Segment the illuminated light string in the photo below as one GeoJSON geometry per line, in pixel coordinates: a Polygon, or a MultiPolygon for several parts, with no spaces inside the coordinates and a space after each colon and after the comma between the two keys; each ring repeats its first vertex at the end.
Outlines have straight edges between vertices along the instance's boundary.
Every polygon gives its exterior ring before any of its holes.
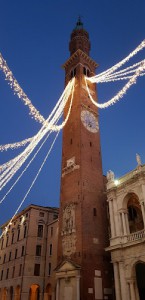
{"type": "Polygon", "coordinates": [[[0,204],[2,203],[14,187],[21,178],[26,171],[37,155],[41,149],[44,144],[45,143],[52,132],[49,132],[45,138],[45,139],[39,147],[36,152],[33,156],[32,158],[24,169],[13,184],[10,188],[6,193],[2,199],[0,200],[0,204]]]}
{"type": "MultiPolygon", "coordinates": [[[[50,115],[48,119],[47,117],[46,127],[47,125],[47,124],[50,119],[57,109],[61,102],[63,102],[66,97],[69,97],[73,84],[74,84],[73,81],[70,81],[64,90],[61,96],[53,110],[50,115]]],[[[3,145],[0,145],[0,151],[7,151],[9,149],[15,149],[26,145],[26,144],[31,142],[33,138],[34,137],[30,138],[29,138],[19,142],[11,143],[3,145]]],[[[57,131],[57,126],[53,127],[52,125],[52,130],[57,131]]],[[[0,166],[0,170],[1,172],[1,168],[0,166]]]]}
{"type": "MultiPolygon", "coordinates": [[[[70,104],[69,108],[68,113],[64,122],[60,125],[60,129],[57,133],[55,138],[42,164],[31,185],[24,197],[14,214],[7,226],[0,237],[0,238],[7,232],[10,225],[11,225],[14,218],[20,209],[27,197],[31,190],[39,175],[49,155],[51,151],[58,136],[59,132],[60,131],[62,126],[66,126],[65,125],[69,117],[71,110],[73,98],[74,92],[74,86],[73,84],[72,94],[70,102],[70,104]]],[[[49,136],[47,136],[44,142],[45,142],[48,137],[49,136]]],[[[42,144],[44,144],[43,142],[42,144]]],[[[37,152],[38,154],[38,151],[37,152]]]]}
{"type": "MultiPolygon", "coordinates": [[[[36,156],[39,152],[46,141],[48,139],[50,132],[49,132],[45,139],[39,148],[30,161],[20,175],[8,191],[5,195],[0,201],[0,205],[3,202],[6,197],[11,191],[16,184],[20,179],[24,173],[28,168],[36,156]]],[[[72,105],[73,98],[74,92],[74,87],[73,89],[71,99],[68,113],[65,120],[65,125],[69,117],[72,105]]],[[[61,114],[60,118],[62,116],[61,114]]],[[[61,131],[61,128],[60,129],[61,131]]]]}
{"type": "Polygon", "coordinates": [[[8,167],[7,168],[0,177],[1,179],[1,189],[4,182],[7,183],[6,180],[9,181],[9,180],[12,176],[12,174],[14,174],[24,162],[34,149],[35,147],[41,139],[42,137],[43,139],[43,135],[42,134],[41,136],[39,131],[38,138],[34,137],[31,143],[22,153],[12,160],[11,159],[11,164],[7,163],[8,167]]]}
{"type": "Polygon", "coordinates": [[[109,77],[116,75],[114,76],[119,75],[125,72],[125,76],[126,75],[130,73],[135,71],[136,69],[136,67],[140,66],[143,62],[144,64],[144,60],[141,61],[130,66],[126,68],[116,72],[114,74],[114,71],[112,76],[112,72],[111,75],[107,75],[107,77],[109,77]],[[135,68],[135,70],[131,70],[134,69],[135,68]]]}
{"type": "Polygon", "coordinates": [[[9,81],[9,84],[12,89],[13,89],[15,95],[16,93],[19,99],[23,100],[24,104],[29,107],[30,113],[35,120],[38,121],[43,124],[45,121],[45,119],[40,113],[34,106],[31,102],[30,100],[24,92],[10,70],[6,62],[3,58],[1,52],[0,55],[0,68],[3,72],[5,75],[5,80],[9,81]]]}
{"type": "MultiPolygon", "coordinates": [[[[132,67],[129,67],[125,69],[118,72],[112,74],[108,76],[100,77],[102,78],[97,79],[97,83],[109,82],[119,80],[123,80],[130,79],[133,75],[134,74],[127,76],[126,75],[133,73],[135,73],[137,70],[138,69],[137,66],[143,66],[145,62],[145,60],[140,61],[142,62],[136,64],[136,68],[132,70],[128,71],[125,70],[127,70],[131,68],[132,67]],[[120,76],[122,77],[119,77],[120,76]]],[[[139,76],[144,76],[145,74],[143,71],[139,76]]]]}
{"type": "Polygon", "coordinates": [[[58,136],[59,132],[60,131],[58,131],[53,141],[49,150],[42,163],[35,177],[34,178],[34,179],[31,184],[31,185],[25,195],[20,204],[16,210],[13,216],[9,222],[5,229],[2,233],[0,237],[0,238],[5,234],[7,233],[9,227],[12,223],[13,220],[19,211],[26,199],[31,190],[35,183],[45,163],[48,157],[52,150],[58,136]]]}
{"type": "Polygon", "coordinates": [[[133,51],[125,58],[115,65],[114,66],[99,74],[89,78],[90,81],[93,82],[97,82],[97,78],[98,79],[104,76],[108,76],[110,74],[114,72],[124,64],[127,62],[140,51],[144,48],[145,48],[145,40],[143,40],[137,48],[133,51]]]}
{"type": "Polygon", "coordinates": [[[16,149],[20,147],[24,146],[29,143],[32,139],[33,138],[28,138],[22,141],[9,144],[1,145],[0,146],[0,150],[1,152],[6,151],[9,149],[16,149]]]}
{"type": "MultiPolygon", "coordinates": [[[[57,120],[58,122],[58,119],[62,113],[65,106],[69,98],[67,92],[65,101],[63,101],[58,109],[55,114],[51,121],[51,122],[48,123],[47,120],[48,122],[48,118],[45,122],[47,122],[47,125],[47,127],[45,127],[45,123],[38,133],[33,139],[29,146],[19,155],[13,160],[11,165],[5,170],[4,171],[0,177],[0,189],[2,189],[14,175],[26,160],[40,141],[45,135],[48,131],[53,130],[51,131],[60,131],[65,125],[69,117],[71,109],[73,97],[74,90],[74,86],[75,78],[73,78],[72,81],[71,89],[72,89],[71,101],[70,105],[66,118],[62,123],[61,125],[54,125],[57,120]]],[[[70,89],[69,96],[70,96],[71,91],[70,89]]]]}
{"type": "Polygon", "coordinates": [[[106,102],[101,104],[102,103],[97,103],[92,97],[90,92],[89,89],[87,82],[90,78],[89,78],[85,76],[85,81],[86,87],[89,97],[93,104],[99,108],[107,108],[109,106],[114,104],[122,98],[123,96],[132,85],[135,84],[137,79],[144,70],[145,72],[145,61],[143,65],[138,67],[135,73],[119,92],[112,98],[106,102]]]}
{"type": "MultiPolygon", "coordinates": [[[[117,77],[118,78],[114,77],[110,78],[112,77],[109,78],[109,77],[106,79],[100,81],[99,83],[103,83],[112,82],[125,80],[130,79],[133,77],[131,76],[123,76],[125,77],[120,77],[119,78],[117,77]]],[[[145,73],[143,72],[141,73],[140,74],[138,77],[145,76],[145,73]]]]}

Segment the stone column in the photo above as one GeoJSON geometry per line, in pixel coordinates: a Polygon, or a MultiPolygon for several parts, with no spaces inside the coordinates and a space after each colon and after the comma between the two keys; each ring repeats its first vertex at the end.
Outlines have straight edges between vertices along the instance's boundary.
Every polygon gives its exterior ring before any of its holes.
{"type": "Polygon", "coordinates": [[[122,217],[122,213],[120,211],[119,215],[120,223],[120,227],[121,235],[123,235],[123,226],[122,217]]]}
{"type": "Polygon", "coordinates": [[[145,229],[145,207],[144,200],[142,200],[141,203],[141,208],[143,220],[144,226],[145,229]]]}
{"type": "Polygon", "coordinates": [[[142,190],[144,205],[145,203],[145,185],[143,183],[142,185],[142,190]]]}
{"type": "Polygon", "coordinates": [[[109,199],[109,210],[110,218],[111,232],[111,236],[112,238],[115,237],[115,232],[114,219],[113,206],[112,199],[109,199]]]}
{"type": "MultiPolygon", "coordinates": [[[[127,295],[128,297],[127,292],[127,287],[125,279],[124,269],[124,265],[123,262],[119,262],[119,269],[120,277],[121,291],[122,300],[126,300],[128,299],[127,295]]],[[[133,300],[132,298],[131,300],[133,300]]]]}
{"type": "Polygon", "coordinates": [[[130,290],[131,300],[136,300],[135,293],[134,282],[132,279],[130,282],[130,290]]]}
{"type": "Polygon", "coordinates": [[[56,292],[56,300],[59,300],[59,279],[57,279],[56,292]]]}
{"type": "Polygon", "coordinates": [[[77,296],[76,300],[80,300],[80,276],[76,276],[76,286],[77,296]]]}
{"type": "Polygon", "coordinates": [[[136,279],[135,281],[135,285],[134,283],[135,289],[136,300],[140,300],[138,288],[136,279]]]}
{"type": "Polygon", "coordinates": [[[130,284],[127,280],[127,288],[128,296],[128,300],[131,300],[130,289],[130,284]]]}
{"type": "Polygon", "coordinates": [[[113,204],[114,218],[116,233],[116,235],[119,236],[121,235],[120,228],[120,222],[118,213],[117,208],[116,198],[115,200],[114,198],[113,204]]]}
{"type": "Polygon", "coordinates": [[[129,225],[128,216],[128,212],[125,212],[125,220],[127,232],[127,235],[131,234],[130,233],[129,225]]]}
{"type": "Polygon", "coordinates": [[[114,264],[113,262],[114,272],[114,276],[115,284],[115,288],[116,300],[121,300],[121,296],[120,285],[119,272],[118,268],[118,264],[116,261],[114,264]]]}
{"type": "Polygon", "coordinates": [[[121,213],[122,217],[123,231],[123,235],[127,235],[126,225],[125,218],[125,213],[123,212],[121,213]]]}

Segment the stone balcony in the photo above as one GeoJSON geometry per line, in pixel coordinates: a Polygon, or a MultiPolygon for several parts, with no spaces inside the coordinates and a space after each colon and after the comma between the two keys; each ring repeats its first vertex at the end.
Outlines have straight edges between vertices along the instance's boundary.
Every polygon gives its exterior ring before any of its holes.
{"type": "Polygon", "coordinates": [[[126,247],[132,246],[139,243],[145,242],[145,229],[143,229],[143,230],[132,233],[128,235],[122,236],[117,236],[113,238],[110,238],[110,245],[106,250],[116,249],[121,247],[125,248],[126,247]]]}

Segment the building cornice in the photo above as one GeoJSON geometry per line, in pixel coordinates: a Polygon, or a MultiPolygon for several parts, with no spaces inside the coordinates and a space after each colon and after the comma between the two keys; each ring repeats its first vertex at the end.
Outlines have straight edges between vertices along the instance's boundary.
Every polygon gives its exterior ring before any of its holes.
{"type": "Polygon", "coordinates": [[[72,63],[76,58],[81,57],[86,60],[87,63],[88,61],[88,64],[92,64],[93,67],[97,68],[99,66],[94,60],[81,50],[79,49],[62,65],[62,68],[66,69],[66,68],[72,64],[72,63]]]}

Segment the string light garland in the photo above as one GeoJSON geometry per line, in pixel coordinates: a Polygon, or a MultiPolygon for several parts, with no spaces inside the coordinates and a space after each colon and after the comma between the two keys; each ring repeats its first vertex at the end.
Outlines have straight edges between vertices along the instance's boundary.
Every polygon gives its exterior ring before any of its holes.
{"type": "MultiPolygon", "coordinates": [[[[142,61],[129,67],[127,67],[127,68],[107,76],[105,76],[99,79],[97,79],[97,83],[112,82],[110,81],[123,80],[130,79],[132,76],[137,71],[138,67],[139,66],[143,66],[145,62],[145,60],[142,60],[142,61]],[[130,75],[131,73],[132,75],[130,75]]],[[[143,71],[139,76],[144,76],[145,74],[143,71]]]]}
{"type": "MultiPolygon", "coordinates": [[[[74,77],[69,85],[69,91],[67,88],[67,92],[64,94],[64,98],[61,104],[59,99],[59,104],[60,102],[59,108],[58,106],[58,102],[56,105],[58,108],[54,115],[50,122],[48,122],[50,118],[50,116],[48,118],[45,122],[41,129],[39,131],[33,138],[31,142],[23,152],[11,161],[11,163],[7,162],[7,168],[5,168],[2,164],[1,169],[4,167],[4,170],[0,176],[0,189],[2,189],[9,181],[20,168],[32,152],[34,149],[46,134],[50,131],[60,131],[65,125],[69,117],[71,109],[74,91],[74,87],[75,79],[74,77]],[[61,116],[65,106],[70,96],[71,93],[71,99],[69,109],[66,117],[64,121],[63,121],[61,125],[55,125],[59,118],[61,116]],[[46,126],[47,123],[47,128],[46,126]]],[[[52,113],[50,114],[52,117],[52,113]]],[[[54,108],[53,113],[55,110],[54,108]]]]}
{"type": "Polygon", "coordinates": [[[125,58],[118,63],[112,67],[101,73],[92,77],[86,77],[85,75],[85,81],[86,87],[89,97],[93,104],[99,108],[106,108],[109,106],[114,104],[122,98],[127,91],[132,85],[136,83],[137,78],[145,75],[145,60],[143,60],[126,68],[116,72],[115,71],[128,61],[135,55],[144,48],[145,48],[145,40],[143,40],[140,45],[125,58]],[[87,81],[94,83],[114,82],[121,80],[128,80],[128,81],[118,93],[113,97],[109,100],[104,103],[98,103],[93,99],[88,86],[87,81]]]}
{"type": "Polygon", "coordinates": [[[141,73],[145,71],[145,61],[143,65],[138,67],[135,73],[130,79],[124,86],[116,95],[106,102],[101,104],[96,102],[92,97],[87,84],[88,77],[85,77],[86,88],[88,93],[89,97],[93,104],[99,108],[105,108],[109,107],[109,106],[114,104],[122,98],[123,96],[132,85],[136,83],[137,78],[139,77],[141,73]]]}
{"type": "MultiPolygon", "coordinates": [[[[64,90],[56,105],[50,115],[47,119],[47,121],[45,120],[46,127],[48,124],[48,122],[50,119],[54,114],[58,108],[61,103],[64,102],[65,104],[65,99],[69,99],[68,98],[71,92],[72,88],[72,87],[74,84],[74,80],[70,81],[64,90]]],[[[7,151],[9,149],[16,149],[24,146],[32,141],[33,137],[31,138],[25,139],[19,142],[11,143],[3,145],[0,145],[0,151],[7,151]]],[[[52,124],[51,128],[54,132],[55,131],[59,130],[60,127],[57,127],[55,124],[54,128],[52,124]]],[[[1,170],[1,165],[0,167],[0,172],[1,170]]]]}
{"type": "Polygon", "coordinates": [[[49,150],[42,163],[34,179],[31,184],[31,185],[25,195],[20,204],[16,210],[14,214],[10,220],[8,224],[5,228],[5,229],[2,233],[0,237],[1,239],[3,235],[7,233],[9,227],[12,223],[13,220],[19,211],[26,199],[31,190],[35,183],[45,163],[47,159],[53,148],[59,133],[59,131],[58,131],[53,141],[49,150]]]}
{"type": "Polygon", "coordinates": [[[105,71],[104,71],[99,74],[89,78],[88,80],[90,80],[92,82],[100,82],[96,80],[100,80],[102,77],[107,76],[112,73],[114,72],[123,65],[127,62],[140,51],[144,48],[145,48],[145,40],[143,40],[138,47],[134,50],[125,58],[118,63],[114,65],[114,66],[110,68],[105,71]]]}
{"type": "Polygon", "coordinates": [[[1,152],[6,151],[9,149],[13,150],[14,149],[18,149],[16,148],[22,147],[29,143],[30,141],[31,143],[32,138],[28,138],[26,139],[25,139],[22,141],[9,144],[1,145],[0,146],[0,150],[1,152]]]}
{"type": "Polygon", "coordinates": [[[15,78],[13,74],[9,68],[6,62],[2,56],[1,52],[0,54],[0,68],[3,72],[5,76],[5,80],[7,80],[8,81],[11,88],[13,89],[15,95],[16,93],[18,97],[18,98],[22,100],[23,100],[24,104],[29,107],[30,113],[35,120],[42,124],[45,122],[45,119],[40,113],[34,106],[28,97],[24,92],[15,78]]]}

